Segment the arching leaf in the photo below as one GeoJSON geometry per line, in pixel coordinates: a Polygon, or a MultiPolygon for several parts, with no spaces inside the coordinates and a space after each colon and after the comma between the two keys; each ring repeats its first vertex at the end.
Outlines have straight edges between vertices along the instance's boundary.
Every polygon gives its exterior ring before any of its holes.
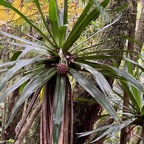
{"type": "Polygon", "coordinates": [[[120,122],[120,118],[118,116],[116,112],[112,106],[109,101],[99,89],[90,81],[83,76],[77,71],[73,69],[70,69],[70,73],[74,78],[87,92],[91,94],[91,95],[101,106],[105,108],[110,115],[118,122],[120,122]]]}

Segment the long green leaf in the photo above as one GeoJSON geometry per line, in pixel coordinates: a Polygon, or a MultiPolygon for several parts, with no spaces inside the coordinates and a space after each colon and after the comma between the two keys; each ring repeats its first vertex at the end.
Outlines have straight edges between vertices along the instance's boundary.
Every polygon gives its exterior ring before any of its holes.
{"type": "Polygon", "coordinates": [[[65,42],[66,32],[67,26],[60,26],[59,31],[60,36],[59,41],[59,47],[62,48],[63,48],[64,42],[65,42]]]}
{"type": "MultiPolygon", "coordinates": [[[[60,22],[59,27],[59,47],[62,48],[63,48],[64,42],[65,42],[66,34],[67,26],[65,22],[66,20],[67,22],[67,18],[64,18],[65,15],[66,17],[68,16],[64,13],[67,11],[65,7],[65,3],[64,2],[64,6],[59,13],[59,24],[60,22]]],[[[64,0],[66,1],[68,0],[64,0]]]]}
{"type": "MultiPolygon", "coordinates": [[[[97,53],[97,54],[100,53],[104,53],[106,52],[111,53],[109,52],[113,53],[117,52],[122,53],[133,53],[138,55],[138,53],[134,51],[126,50],[118,50],[122,48],[121,47],[117,47],[119,48],[116,50],[108,49],[102,50],[98,50],[94,52],[85,52],[84,54],[88,55],[93,55],[97,53]]],[[[91,47],[86,47],[79,50],[78,48],[78,51],[74,51],[74,53],[79,53],[85,50],[90,50],[88,49],[92,48],[96,46],[103,45],[105,43],[107,43],[113,40],[114,39],[108,40],[104,42],[94,45],[90,46],[91,47]]],[[[81,54],[78,55],[83,55],[83,54],[82,52],[81,54]]]]}
{"type": "Polygon", "coordinates": [[[131,59],[130,59],[126,57],[124,59],[132,64],[136,65],[137,66],[143,71],[144,71],[144,66],[143,66],[136,62],[131,59]]]}
{"type": "MultiPolygon", "coordinates": [[[[46,28],[54,42],[55,42],[54,38],[53,37],[50,30],[48,25],[44,17],[42,10],[40,6],[39,0],[34,0],[35,5],[36,3],[37,9],[38,9],[44,24],[46,28]]],[[[57,43],[55,43],[55,44],[56,44],[57,43]]]]}
{"type": "Polygon", "coordinates": [[[39,45],[40,46],[36,45],[38,46],[33,45],[23,44],[14,42],[0,41],[0,43],[4,44],[8,44],[9,45],[10,44],[16,46],[18,46],[26,50],[21,51],[18,51],[17,54],[20,52],[21,52],[21,55],[18,57],[21,57],[28,53],[28,52],[32,52],[40,54],[48,55],[49,53],[49,55],[54,54],[55,54],[53,51],[49,50],[45,47],[43,47],[39,45]]]}
{"type": "Polygon", "coordinates": [[[17,61],[13,61],[9,62],[6,62],[0,63],[0,68],[5,68],[13,66],[16,62],[17,61]]]}
{"type": "Polygon", "coordinates": [[[0,102],[4,102],[2,101],[11,93],[16,89],[18,88],[31,78],[35,75],[39,74],[39,70],[40,71],[44,70],[44,68],[39,68],[41,69],[36,69],[36,70],[24,76],[15,82],[12,86],[8,87],[0,97],[0,102]]]}
{"type": "Polygon", "coordinates": [[[99,89],[91,82],[83,76],[80,73],[73,69],[70,69],[70,72],[71,74],[76,80],[87,92],[91,94],[94,99],[103,107],[104,107],[111,116],[118,122],[120,121],[119,117],[118,117],[116,112],[112,106],[109,101],[99,89]]]}
{"type": "Polygon", "coordinates": [[[51,46],[55,47],[55,45],[53,45],[53,44],[48,38],[44,33],[43,35],[43,32],[35,25],[23,14],[18,10],[10,4],[9,3],[4,1],[5,0],[0,0],[0,5],[4,5],[2,6],[9,8],[15,12],[22,18],[31,26],[44,38],[48,41],[51,46]]]}
{"type": "Polygon", "coordinates": [[[4,78],[0,81],[0,91],[6,83],[7,82],[13,77],[16,72],[18,72],[18,70],[19,70],[25,66],[32,64],[41,60],[42,59],[37,59],[33,58],[35,59],[28,59],[16,61],[15,65],[7,71],[5,75],[4,74],[4,78]]]}
{"type": "MultiPolygon", "coordinates": [[[[143,98],[142,94],[138,89],[133,86],[129,85],[129,89],[130,89],[133,95],[133,96],[135,99],[139,107],[139,109],[141,109],[143,104],[143,98]]],[[[141,65],[137,63],[132,60],[128,59],[130,58],[124,58],[126,59],[125,66],[126,71],[130,74],[134,76],[133,65],[134,64],[136,64],[137,67],[142,69],[144,72],[144,67],[143,69],[141,65]]]]}
{"type": "Polygon", "coordinates": [[[45,55],[50,56],[51,54],[46,50],[41,48],[28,45],[27,44],[24,50],[23,50],[17,59],[18,61],[20,59],[27,54],[27,53],[32,52],[45,55]]]}
{"type": "Polygon", "coordinates": [[[108,135],[112,136],[115,132],[116,133],[124,128],[128,126],[134,122],[134,120],[137,120],[134,118],[130,119],[129,119],[120,124],[115,124],[112,126],[101,135],[97,138],[94,140],[90,142],[93,143],[108,135]]]}
{"type": "Polygon", "coordinates": [[[88,14],[89,11],[92,6],[93,5],[91,1],[90,0],[85,8],[76,22],[73,28],[73,29],[77,29],[75,28],[79,26],[77,25],[81,25],[80,24],[83,20],[88,14]]]}
{"type": "Polygon", "coordinates": [[[11,61],[13,61],[17,60],[17,59],[22,52],[23,51],[15,51],[17,52],[13,53],[13,55],[10,60],[11,61]]]}
{"type": "MultiPolygon", "coordinates": [[[[77,47],[72,48],[72,50],[73,52],[76,48],[77,50],[79,46],[80,47],[82,44],[87,43],[85,42],[91,39],[101,32],[110,27],[118,21],[119,21],[120,17],[121,19],[121,14],[119,17],[114,20],[114,21],[107,25],[102,28],[92,35],[88,37],[88,38],[76,46],[77,47]]],[[[93,47],[92,45],[91,47],[93,47]]],[[[75,53],[76,53],[76,52],[75,51],[75,53]]]]}
{"type": "MultiPolygon", "coordinates": [[[[95,9],[90,12],[89,13],[90,6],[91,8],[91,3],[88,4],[90,5],[86,7],[87,9],[88,10],[84,11],[85,12],[81,14],[84,16],[85,16],[80,22],[78,19],[79,24],[78,22],[71,32],[68,37],[64,45],[63,51],[64,49],[65,53],[79,37],[88,24],[90,24],[91,21],[98,18],[98,17],[100,13],[99,9],[95,9]]],[[[100,5],[100,6],[105,7],[106,7],[108,0],[104,0],[100,5]]]]}
{"type": "Polygon", "coordinates": [[[109,135],[111,136],[113,132],[114,133],[115,133],[126,127],[132,123],[137,119],[133,118],[128,120],[121,122],[123,123],[117,124],[112,124],[104,126],[101,127],[91,131],[80,133],[78,133],[79,137],[87,136],[101,131],[104,131],[100,136],[92,141],[90,142],[93,143],[106,136],[109,135]]]}
{"type": "Polygon", "coordinates": [[[133,93],[132,94],[130,87],[132,87],[127,84],[129,83],[126,83],[121,80],[120,79],[122,86],[123,90],[127,93],[130,99],[133,106],[134,108],[135,106],[137,110],[140,111],[140,107],[135,98],[135,94],[134,96],[133,93]]]}
{"type": "Polygon", "coordinates": [[[122,59],[123,57],[122,56],[110,55],[94,55],[90,56],[84,56],[76,58],[76,60],[82,59],[87,60],[92,60],[105,59],[122,59]]]}
{"type": "MultiPolygon", "coordinates": [[[[2,35],[5,35],[6,36],[14,39],[22,42],[26,44],[32,45],[38,47],[44,48],[45,47],[43,47],[36,42],[34,42],[30,41],[18,36],[11,34],[8,33],[3,31],[0,31],[1,36],[2,35]]],[[[12,41],[11,44],[13,44],[12,41]]],[[[47,48],[45,48],[45,49],[46,49],[47,48]]]]}
{"type": "Polygon", "coordinates": [[[97,67],[107,70],[115,74],[120,78],[124,79],[130,83],[132,85],[138,89],[143,93],[144,93],[144,86],[137,80],[131,75],[124,71],[124,70],[113,67],[108,65],[97,62],[90,60],[86,61],[83,63],[87,62],[85,63],[89,62],[88,63],[93,65],[91,66],[95,68],[96,67],[97,67]]]}
{"type": "Polygon", "coordinates": [[[78,64],[83,68],[84,68],[91,73],[94,77],[98,85],[102,91],[105,95],[106,96],[111,96],[111,98],[114,94],[109,84],[103,75],[95,69],[91,67],[88,65],[81,63],[75,63],[78,64]]]}
{"type": "Polygon", "coordinates": [[[131,88],[132,92],[133,95],[136,101],[139,106],[140,110],[142,108],[143,104],[143,93],[140,92],[137,88],[133,86],[128,86],[131,88]]]}
{"type": "Polygon", "coordinates": [[[32,75],[30,74],[28,75],[27,75],[18,80],[16,83],[6,89],[6,91],[3,91],[5,92],[1,95],[3,96],[0,96],[0,102],[3,102],[7,96],[11,93],[16,89],[22,85],[24,83],[30,79],[32,75]]]}
{"type": "Polygon", "coordinates": [[[20,97],[16,103],[12,111],[12,113],[8,122],[7,125],[11,124],[10,123],[16,115],[20,107],[26,99],[30,97],[34,92],[52,78],[56,73],[56,72],[55,68],[52,68],[48,70],[46,69],[38,74],[29,82],[27,84],[24,88],[22,93],[20,97]]]}
{"type": "Polygon", "coordinates": [[[64,0],[64,10],[63,19],[63,23],[64,25],[67,24],[67,20],[68,10],[67,12],[68,8],[68,0],[64,0]]]}
{"type": "Polygon", "coordinates": [[[59,42],[59,36],[60,38],[59,31],[60,22],[59,19],[59,11],[58,13],[59,10],[58,9],[57,0],[50,0],[49,5],[49,17],[51,24],[51,28],[53,36],[58,46],[59,42]]]}
{"type": "Polygon", "coordinates": [[[0,31],[0,34],[4,35],[8,37],[10,37],[21,42],[24,42],[22,43],[18,43],[14,42],[16,43],[12,42],[0,41],[0,43],[4,43],[5,45],[5,43],[15,45],[21,47],[23,47],[30,46],[28,47],[38,50],[36,51],[40,50],[38,51],[46,53],[45,52],[52,54],[56,54],[55,53],[51,48],[44,46],[41,45],[36,42],[34,42],[30,41],[18,36],[16,36],[12,34],[7,33],[2,31],[0,31]]]}
{"type": "Polygon", "coordinates": [[[64,117],[64,112],[65,100],[66,84],[66,77],[61,76],[57,75],[56,86],[54,100],[54,105],[53,120],[53,142],[54,144],[58,144],[61,131],[62,122],[64,117]]]}
{"type": "Polygon", "coordinates": [[[120,69],[112,67],[111,65],[110,68],[115,71],[118,75],[123,77],[135,87],[139,89],[140,91],[144,93],[144,86],[132,76],[124,71],[120,69]]]}
{"type": "Polygon", "coordinates": [[[115,124],[111,124],[109,125],[104,126],[97,128],[97,129],[85,132],[77,133],[79,136],[80,137],[87,136],[92,134],[98,132],[105,130],[106,130],[114,125],[115,124]]]}

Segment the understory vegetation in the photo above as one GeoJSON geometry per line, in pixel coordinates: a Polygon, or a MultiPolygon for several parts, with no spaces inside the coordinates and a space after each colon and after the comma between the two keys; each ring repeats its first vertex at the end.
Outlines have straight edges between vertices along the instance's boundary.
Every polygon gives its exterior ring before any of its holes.
{"type": "Polygon", "coordinates": [[[0,0],[0,70],[0,74],[1,132],[1,142],[5,143],[24,144],[87,144],[91,143],[98,144],[137,144],[144,143],[144,73],[144,57],[143,53],[144,31],[144,1],[132,0],[70,0],[0,0]]]}

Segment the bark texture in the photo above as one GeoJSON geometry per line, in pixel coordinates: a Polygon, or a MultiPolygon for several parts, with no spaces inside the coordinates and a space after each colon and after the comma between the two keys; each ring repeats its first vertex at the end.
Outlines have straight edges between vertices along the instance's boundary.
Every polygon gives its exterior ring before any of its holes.
{"type": "Polygon", "coordinates": [[[141,52],[142,47],[144,42],[144,1],[142,0],[142,9],[139,22],[138,25],[136,35],[136,40],[140,43],[135,43],[135,48],[134,46],[135,51],[140,52],[141,52]]]}
{"type": "MultiPolygon", "coordinates": [[[[117,17],[121,15],[120,19],[110,27],[103,32],[100,37],[100,41],[98,42],[102,43],[108,40],[112,40],[96,48],[96,50],[106,50],[104,49],[113,50],[124,50],[126,45],[126,39],[122,38],[124,36],[128,36],[129,34],[130,25],[129,24],[129,9],[130,8],[126,9],[121,12],[112,12],[110,15],[111,21],[114,21],[117,17]]],[[[108,10],[109,9],[113,10],[127,3],[129,2],[129,8],[131,5],[131,1],[130,4],[129,1],[130,0],[111,0],[108,10]]],[[[114,55],[121,55],[124,53],[116,52],[110,52],[105,54],[114,55]]],[[[102,62],[106,64],[112,65],[112,64],[111,60],[103,60],[102,62]]],[[[121,60],[119,60],[121,59],[117,60],[118,65],[120,64],[121,60]]],[[[102,54],[104,54],[103,52],[102,54]]]]}
{"type": "MultiPolygon", "coordinates": [[[[137,9],[137,2],[136,0],[132,0],[131,2],[131,6],[129,6],[127,11],[128,15],[129,29],[128,35],[131,39],[135,39],[135,33],[136,25],[137,9]]],[[[120,144],[126,144],[128,141],[128,137],[127,128],[125,128],[121,130],[120,140],[120,144]]],[[[127,108],[129,108],[129,95],[125,92],[124,92],[123,107],[124,105],[123,110],[123,112],[127,112],[127,108]]],[[[131,51],[134,51],[134,43],[129,41],[128,40],[128,44],[127,49],[131,51]]],[[[133,54],[130,54],[130,58],[134,60],[134,58],[133,54]]],[[[125,117],[125,115],[122,116],[125,117]]]]}

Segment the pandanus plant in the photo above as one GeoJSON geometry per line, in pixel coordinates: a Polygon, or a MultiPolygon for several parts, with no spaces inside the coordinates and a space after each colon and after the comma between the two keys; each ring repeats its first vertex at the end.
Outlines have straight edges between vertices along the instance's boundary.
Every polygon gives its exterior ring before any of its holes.
{"type": "MultiPolygon", "coordinates": [[[[39,0],[35,0],[33,1],[39,12],[44,26],[47,31],[48,35],[46,34],[39,28],[27,17],[9,3],[1,0],[0,4],[14,11],[30,25],[43,39],[43,41],[39,41],[31,36],[32,41],[1,31],[0,34],[15,39],[15,43],[11,42],[8,43],[14,45],[21,47],[23,50],[14,55],[15,60],[9,62],[1,63],[0,67],[5,70],[0,72],[5,72],[4,76],[0,82],[0,90],[2,90],[7,82],[9,82],[12,78],[16,78],[12,86],[6,89],[0,98],[0,102],[3,102],[6,97],[15,90],[20,87],[21,91],[20,95],[13,109],[10,117],[7,126],[10,124],[21,108],[23,104],[27,99],[31,98],[29,104],[29,105],[23,118],[18,132],[15,138],[15,143],[21,143],[23,137],[21,136],[27,133],[22,128],[27,125],[26,120],[37,98],[41,95],[40,103],[35,111],[41,111],[40,120],[40,144],[51,144],[66,143],[72,144],[73,138],[73,99],[71,87],[72,78],[85,89],[102,107],[106,109],[116,122],[120,122],[120,119],[108,98],[114,94],[106,79],[100,71],[104,70],[112,75],[119,77],[123,76],[127,80],[136,85],[139,89],[143,90],[141,84],[125,72],[113,67],[95,61],[99,59],[108,59],[123,58],[112,55],[99,55],[97,51],[92,53],[85,51],[94,47],[81,48],[76,42],[88,25],[93,21],[97,19],[109,2],[109,0],[105,0],[99,4],[94,0],[89,0],[83,11],[71,30],[68,29],[68,0],[64,0],[63,7],[59,12],[57,0],[49,0],[49,9],[48,20],[45,16],[41,8],[39,0]],[[90,73],[94,78],[99,88],[96,87],[96,84],[84,76],[82,72],[90,73]],[[30,52],[33,52],[40,55],[40,57],[25,59],[24,56],[30,52]],[[21,73],[21,78],[16,77],[18,73],[21,73]]],[[[109,50],[105,50],[104,52],[111,51],[109,50]]],[[[8,42],[0,42],[4,44],[8,42]]]]}

